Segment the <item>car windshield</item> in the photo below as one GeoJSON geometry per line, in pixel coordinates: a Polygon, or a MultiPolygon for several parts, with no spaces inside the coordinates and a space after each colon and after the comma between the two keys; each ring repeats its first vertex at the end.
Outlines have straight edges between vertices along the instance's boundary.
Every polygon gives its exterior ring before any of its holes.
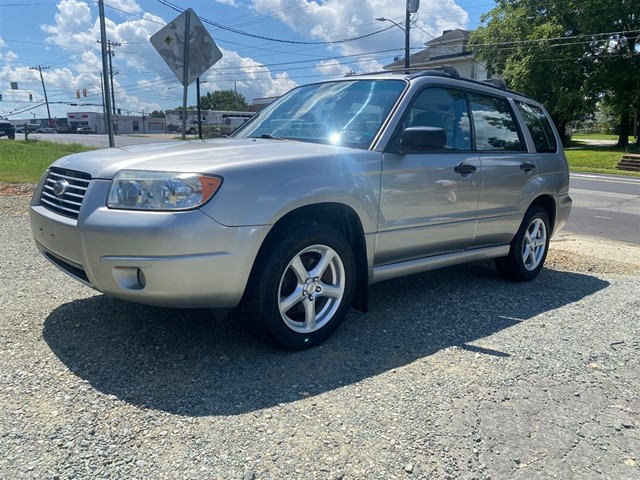
{"type": "Polygon", "coordinates": [[[238,138],[258,138],[285,139],[344,146],[367,150],[407,84],[402,80],[344,80],[340,81],[313,84],[297,88],[286,94],[257,115],[231,136],[238,138]]]}

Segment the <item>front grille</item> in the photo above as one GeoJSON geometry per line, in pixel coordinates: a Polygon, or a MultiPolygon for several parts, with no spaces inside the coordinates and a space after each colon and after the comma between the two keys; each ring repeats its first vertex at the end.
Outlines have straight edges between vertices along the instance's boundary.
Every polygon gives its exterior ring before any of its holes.
{"type": "Polygon", "coordinates": [[[61,168],[53,167],[50,170],[45,182],[40,199],[42,205],[49,210],[71,218],[77,219],[85,194],[91,180],[91,176],[86,173],[61,168]]]}

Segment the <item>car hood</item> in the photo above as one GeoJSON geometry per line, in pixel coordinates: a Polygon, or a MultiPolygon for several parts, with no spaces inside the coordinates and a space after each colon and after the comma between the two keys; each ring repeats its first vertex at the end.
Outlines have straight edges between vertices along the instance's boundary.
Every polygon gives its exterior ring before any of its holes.
{"type": "Polygon", "coordinates": [[[355,150],[344,147],[286,140],[268,139],[235,139],[231,138],[200,141],[177,141],[98,150],[71,155],[57,160],[52,166],[90,173],[92,178],[111,179],[120,170],[140,170],[223,174],[227,169],[241,165],[245,167],[252,163],[273,162],[284,162],[296,160],[308,160],[344,154],[355,150]]]}

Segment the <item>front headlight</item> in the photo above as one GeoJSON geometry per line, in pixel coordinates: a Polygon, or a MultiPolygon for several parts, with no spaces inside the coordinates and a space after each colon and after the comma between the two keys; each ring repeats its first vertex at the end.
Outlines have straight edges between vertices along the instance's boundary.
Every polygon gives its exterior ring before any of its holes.
{"type": "Polygon", "coordinates": [[[215,176],[203,175],[192,173],[138,171],[122,171],[117,173],[112,182],[109,194],[107,207],[118,209],[147,210],[185,210],[199,207],[208,201],[215,193],[222,182],[222,178],[215,176]]]}

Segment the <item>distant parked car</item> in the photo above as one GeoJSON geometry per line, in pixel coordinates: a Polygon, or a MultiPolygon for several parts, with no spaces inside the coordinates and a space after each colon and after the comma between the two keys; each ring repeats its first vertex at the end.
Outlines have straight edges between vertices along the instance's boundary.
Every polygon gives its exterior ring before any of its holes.
{"type": "MultiPolygon", "coordinates": [[[[351,308],[367,309],[367,286],[379,281],[476,260],[494,259],[498,274],[515,281],[533,280],[543,268],[551,236],[565,225],[571,209],[568,165],[558,133],[543,105],[528,97],[486,83],[463,79],[451,67],[414,74],[383,74],[354,76],[297,87],[263,109],[228,138],[97,150],[68,156],[51,165],[35,191],[30,210],[32,232],[38,248],[50,262],[82,283],[107,294],[138,303],[174,308],[241,307],[256,330],[286,349],[302,349],[321,343],[337,328],[351,308]]],[[[511,300],[524,304],[537,302],[526,287],[515,288],[511,300]]],[[[548,276],[548,289],[564,288],[548,276]]],[[[355,330],[368,327],[359,318],[355,330]]],[[[475,294],[465,291],[459,301],[475,294]]]]}
{"type": "Polygon", "coordinates": [[[54,133],[56,132],[54,128],[53,127],[41,126],[36,129],[37,134],[38,133],[54,133]]]}
{"type": "Polygon", "coordinates": [[[0,120],[0,137],[5,136],[6,136],[10,139],[15,139],[15,136],[16,130],[13,124],[10,122],[6,120],[0,120]]]}
{"type": "Polygon", "coordinates": [[[91,127],[87,125],[85,126],[80,126],[76,128],[75,133],[82,134],[89,134],[94,133],[91,127]]]}
{"type": "Polygon", "coordinates": [[[41,128],[39,124],[29,124],[26,123],[16,126],[16,133],[25,133],[25,129],[28,132],[36,132],[41,128]]]}
{"type": "MultiPolygon", "coordinates": [[[[198,121],[196,120],[192,120],[186,123],[186,133],[191,134],[196,134],[198,131],[198,121]]],[[[206,126],[206,122],[202,121],[202,126],[206,126]]],[[[179,131],[181,131],[181,127],[179,127],[179,131]]]]}
{"type": "Polygon", "coordinates": [[[58,133],[66,134],[70,133],[74,133],[75,129],[67,124],[61,124],[63,125],[58,125],[57,130],[58,133]]]}

